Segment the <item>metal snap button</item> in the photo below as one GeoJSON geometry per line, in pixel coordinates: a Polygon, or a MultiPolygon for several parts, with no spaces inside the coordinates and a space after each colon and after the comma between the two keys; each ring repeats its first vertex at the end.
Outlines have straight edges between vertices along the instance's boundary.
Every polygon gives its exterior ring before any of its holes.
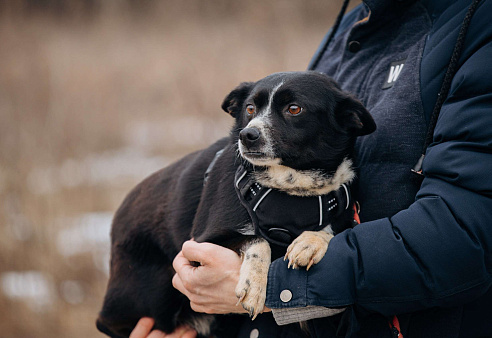
{"type": "Polygon", "coordinates": [[[285,303],[290,301],[292,298],[292,292],[289,290],[285,289],[280,293],[280,297],[281,301],[285,303]]]}
{"type": "Polygon", "coordinates": [[[361,45],[359,41],[350,41],[348,44],[348,48],[350,52],[354,53],[358,52],[361,48],[361,45]]]}
{"type": "Polygon", "coordinates": [[[250,333],[250,338],[258,338],[259,336],[259,330],[257,329],[253,329],[250,333]]]}

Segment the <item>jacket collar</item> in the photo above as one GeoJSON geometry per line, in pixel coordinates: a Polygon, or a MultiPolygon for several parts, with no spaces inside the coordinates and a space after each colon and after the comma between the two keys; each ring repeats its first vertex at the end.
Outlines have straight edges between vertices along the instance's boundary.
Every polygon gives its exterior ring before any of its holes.
{"type": "Polygon", "coordinates": [[[370,20],[385,18],[393,17],[391,16],[395,15],[400,15],[400,12],[410,5],[419,0],[364,0],[363,2],[368,10],[370,14],[370,20]]]}
{"type": "Polygon", "coordinates": [[[427,10],[432,18],[433,17],[437,16],[455,3],[456,3],[456,0],[364,0],[363,2],[371,13],[371,16],[387,15],[392,12],[392,10],[400,8],[405,7],[415,2],[420,1],[427,10]]]}

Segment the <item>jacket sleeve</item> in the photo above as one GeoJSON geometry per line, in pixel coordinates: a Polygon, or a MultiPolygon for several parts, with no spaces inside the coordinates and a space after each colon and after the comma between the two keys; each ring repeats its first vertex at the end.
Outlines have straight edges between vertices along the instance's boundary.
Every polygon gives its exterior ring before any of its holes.
{"type": "Polygon", "coordinates": [[[271,308],[282,309],[311,306],[332,307],[343,307],[355,303],[369,310],[388,315],[414,311],[436,306],[450,306],[463,304],[477,298],[488,290],[492,283],[492,82],[492,38],[490,33],[473,46],[473,52],[466,55],[453,81],[450,92],[442,109],[434,134],[434,140],[427,150],[423,166],[425,178],[413,204],[392,217],[364,223],[335,237],[331,242],[324,258],[307,272],[303,269],[293,271],[287,269],[287,262],[279,260],[273,262],[270,269],[266,305],[271,308]],[[286,303],[280,299],[280,292],[288,289],[293,295],[286,303]]]}

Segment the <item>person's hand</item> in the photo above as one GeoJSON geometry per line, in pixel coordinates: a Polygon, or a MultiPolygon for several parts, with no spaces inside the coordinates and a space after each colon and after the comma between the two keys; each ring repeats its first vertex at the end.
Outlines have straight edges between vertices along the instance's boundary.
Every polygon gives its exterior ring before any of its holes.
{"type": "Polygon", "coordinates": [[[237,304],[238,299],[235,294],[235,287],[239,279],[239,274],[241,263],[241,258],[232,250],[216,245],[209,243],[198,243],[192,240],[184,243],[182,247],[182,251],[175,257],[173,264],[176,273],[173,279],[173,286],[187,297],[190,301],[191,308],[197,312],[220,314],[235,313],[246,313],[242,306],[237,304]],[[199,262],[200,266],[196,267],[191,264],[191,262],[199,262]]]}
{"type": "Polygon", "coordinates": [[[198,243],[194,241],[188,241],[183,244],[182,250],[175,258],[173,264],[176,273],[173,279],[173,286],[189,298],[191,307],[194,311],[212,314],[243,313],[247,313],[239,303],[235,293],[235,288],[239,278],[239,273],[242,261],[240,257],[232,250],[210,243],[198,243]],[[190,262],[199,262],[201,265],[197,267],[192,266],[190,262]]]}
{"type": "Polygon", "coordinates": [[[129,338],[194,338],[197,336],[197,332],[189,327],[183,326],[177,328],[173,333],[169,334],[165,334],[164,332],[157,330],[151,330],[155,323],[154,319],[147,317],[142,317],[139,321],[131,333],[129,338]]]}

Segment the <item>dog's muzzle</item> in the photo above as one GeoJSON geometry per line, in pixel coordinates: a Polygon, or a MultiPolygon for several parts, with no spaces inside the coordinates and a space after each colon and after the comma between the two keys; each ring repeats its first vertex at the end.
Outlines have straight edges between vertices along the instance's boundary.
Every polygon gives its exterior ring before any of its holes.
{"type": "Polygon", "coordinates": [[[241,142],[245,147],[250,148],[254,146],[260,138],[261,135],[259,130],[257,128],[251,127],[250,128],[246,128],[242,130],[239,134],[239,137],[241,142]]]}
{"type": "Polygon", "coordinates": [[[239,133],[239,138],[238,145],[241,156],[252,164],[260,166],[269,166],[279,164],[280,160],[275,157],[273,149],[265,132],[264,128],[254,126],[243,128],[243,130],[239,133]]]}

